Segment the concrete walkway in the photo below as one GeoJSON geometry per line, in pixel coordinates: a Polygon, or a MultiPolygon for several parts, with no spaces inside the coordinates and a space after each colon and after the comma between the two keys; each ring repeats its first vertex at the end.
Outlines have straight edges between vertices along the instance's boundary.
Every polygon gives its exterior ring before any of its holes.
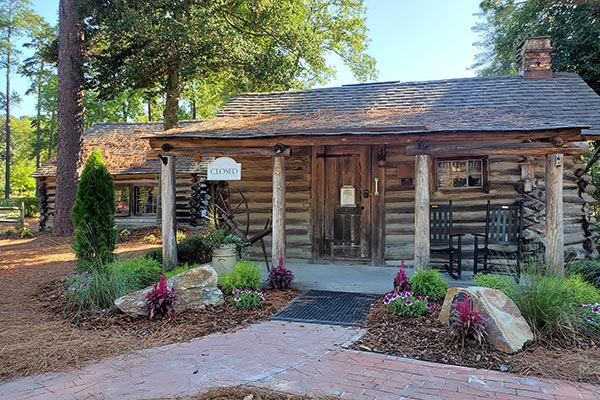
{"type": "Polygon", "coordinates": [[[544,379],[525,378],[505,373],[445,365],[349,350],[345,347],[360,336],[360,328],[268,321],[233,333],[212,335],[191,341],[139,352],[129,356],[109,360],[64,373],[51,373],[0,384],[0,399],[82,399],[143,399],[160,397],[183,398],[207,390],[212,387],[244,384],[297,393],[322,394],[334,394],[350,399],[529,399],[552,400],[579,399],[600,399],[600,385],[582,384],[544,379]]]}

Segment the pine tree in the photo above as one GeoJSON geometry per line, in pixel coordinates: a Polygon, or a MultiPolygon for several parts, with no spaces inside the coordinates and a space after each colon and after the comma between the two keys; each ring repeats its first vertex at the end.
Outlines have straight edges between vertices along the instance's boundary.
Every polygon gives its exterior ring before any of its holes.
{"type": "Polygon", "coordinates": [[[72,210],[72,216],[75,228],[73,247],[76,255],[79,268],[86,270],[100,267],[114,260],[113,252],[116,246],[115,210],[114,191],[114,184],[104,162],[102,155],[98,149],[94,149],[88,157],[78,186],[75,203],[72,210]]]}

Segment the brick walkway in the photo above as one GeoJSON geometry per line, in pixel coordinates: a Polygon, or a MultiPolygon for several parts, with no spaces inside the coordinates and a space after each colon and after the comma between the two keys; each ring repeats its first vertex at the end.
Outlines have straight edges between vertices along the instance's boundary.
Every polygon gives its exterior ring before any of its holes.
{"type": "Polygon", "coordinates": [[[212,335],[192,341],[149,350],[95,364],[73,371],[40,375],[6,383],[0,385],[0,399],[138,399],[162,397],[181,398],[207,390],[211,387],[246,384],[291,392],[316,394],[323,393],[336,394],[349,399],[556,399],[600,399],[600,385],[583,384],[554,380],[525,378],[499,372],[444,365],[344,349],[345,345],[356,339],[361,332],[358,328],[270,321],[254,325],[234,333],[212,335]]]}

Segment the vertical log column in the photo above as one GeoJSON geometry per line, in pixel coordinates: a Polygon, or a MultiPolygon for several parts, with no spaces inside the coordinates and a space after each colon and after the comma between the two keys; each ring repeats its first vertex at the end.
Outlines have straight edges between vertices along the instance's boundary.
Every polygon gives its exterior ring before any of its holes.
{"type": "Polygon", "coordinates": [[[272,198],[272,263],[277,266],[281,257],[285,264],[286,255],[286,237],[285,233],[286,223],[286,203],[285,205],[286,189],[285,158],[283,152],[285,147],[281,145],[275,145],[275,153],[273,157],[273,172],[272,181],[273,185],[272,198]]]}
{"type": "Polygon", "coordinates": [[[429,188],[429,155],[417,155],[415,162],[415,216],[414,239],[414,265],[415,271],[429,267],[430,259],[430,224],[429,209],[430,205],[429,188]]]}
{"type": "Polygon", "coordinates": [[[564,276],[564,251],[563,196],[563,154],[554,153],[546,156],[545,182],[546,222],[545,228],[546,240],[545,259],[548,272],[557,276],[564,276]]]}
{"type": "Polygon", "coordinates": [[[173,270],[177,265],[176,230],[176,213],[175,156],[160,156],[161,161],[161,174],[160,185],[161,189],[162,243],[162,256],[163,264],[166,270],[173,270]]]}

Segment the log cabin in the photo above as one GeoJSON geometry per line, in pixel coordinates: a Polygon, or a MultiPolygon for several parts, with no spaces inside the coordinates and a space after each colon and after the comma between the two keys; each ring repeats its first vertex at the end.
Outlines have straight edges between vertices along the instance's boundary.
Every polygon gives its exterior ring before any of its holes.
{"type": "MultiPolygon", "coordinates": [[[[472,234],[484,230],[486,202],[505,204],[524,202],[522,237],[529,252],[541,254],[551,267],[559,270],[569,258],[597,257],[591,194],[595,191],[581,158],[588,150],[587,140],[600,133],[600,98],[577,74],[554,72],[551,66],[551,41],[547,36],[527,39],[519,54],[521,69],[519,75],[480,77],[420,82],[383,82],[294,91],[234,95],[214,119],[181,124],[179,128],[164,132],[148,124],[97,125],[84,135],[84,146],[100,146],[117,186],[129,187],[129,218],[136,217],[136,181],[148,186],[157,185],[160,172],[161,209],[152,208],[163,227],[163,253],[167,264],[175,263],[175,224],[197,222],[198,214],[189,211],[188,202],[198,197],[202,161],[227,155],[242,165],[241,179],[228,184],[244,195],[248,210],[249,233],[260,231],[270,219],[272,226],[270,249],[272,260],[350,264],[397,265],[403,260],[417,268],[428,267],[433,260],[430,254],[429,205],[453,202],[455,232],[464,233],[463,251],[467,260],[472,248],[472,234]],[[99,131],[121,128],[115,139],[102,138],[99,131]]],[[[52,214],[53,179],[51,166],[36,172],[47,214],[52,214]]]]}
{"type": "MultiPolygon", "coordinates": [[[[600,98],[577,74],[554,72],[551,66],[551,42],[549,36],[527,39],[519,53],[521,71],[518,75],[481,77],[421,82],[386,82],[294,91],[242,94],[232,97],[215,118],[146,137],[161,159],[162,175],[174,174],[173,161],[182,156],[207,157],[230,156],[242,165],[242,180],[231,183],[244,193],[249,205],[252,229],[259,230],[266,219],[272,218],[271,257],[317,263],[396,265],[401,260],[411,261],[416,269],[430,266],[429,205],[454,202],[454,229],[465,234],[484,230],[486,201],[504,204],[524,202],[523,240],[527,241],[529,251],[541,253],[549,267],[560,272],[567,257],[596,257],[592,191],[581,157],[589,151],[586,140],[600,133],[600,98]]],[[[163,233],[174,237],[173,227],[164,230],[172,217],[167,198],[175,198],[173,181],[163,180],[163,233]]],[[[174,247],[163,244],[165,258],[175,258],[174,247]]]]}

